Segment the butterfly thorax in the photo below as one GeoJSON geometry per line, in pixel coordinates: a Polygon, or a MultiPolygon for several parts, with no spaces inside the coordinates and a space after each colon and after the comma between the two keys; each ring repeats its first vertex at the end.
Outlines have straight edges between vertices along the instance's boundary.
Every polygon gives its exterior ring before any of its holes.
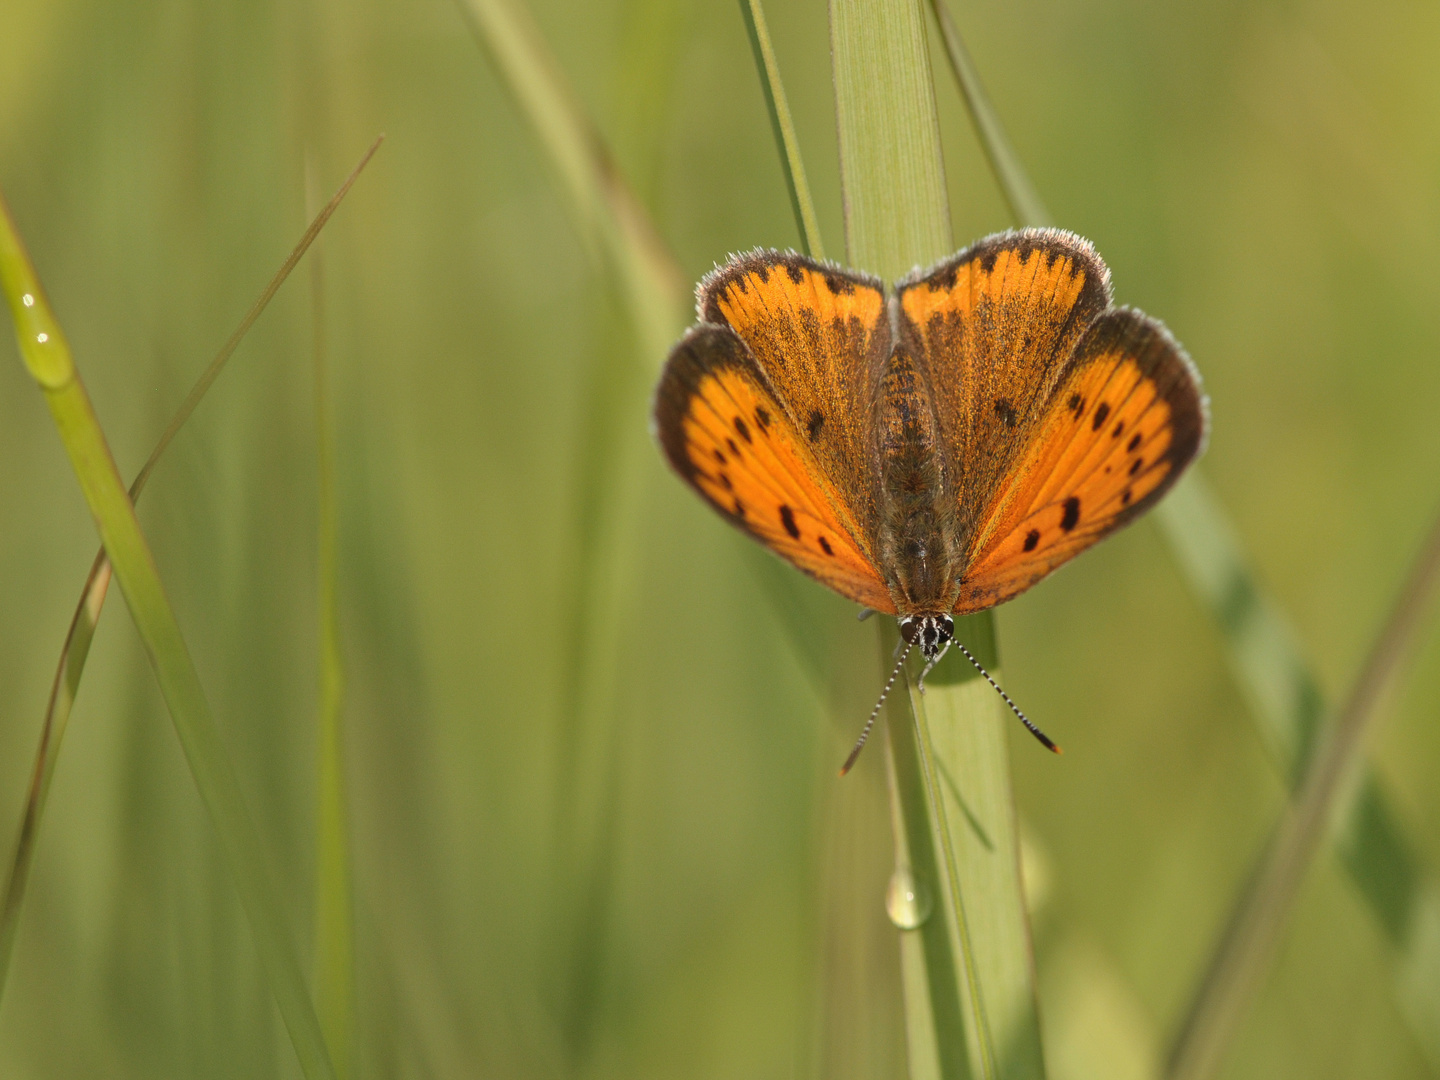
{"type": "Polygon", "coordinates": [[[953,559],[955,522],[939,449],[939,430],[932,398],[924,378],[909,355],[898,347],[886,361],[879,380],[875,401],[880,526],[878,559],[898,612],[903,615],[940,613],[950,610],[954,601],[953,559]]]}

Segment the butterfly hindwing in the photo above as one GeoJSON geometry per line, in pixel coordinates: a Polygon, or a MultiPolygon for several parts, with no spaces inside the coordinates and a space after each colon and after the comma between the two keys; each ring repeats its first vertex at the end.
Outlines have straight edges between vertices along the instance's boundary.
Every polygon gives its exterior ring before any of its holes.
{"type": "Polygon", "coordinates": [[[948,460],[950,496],[956,509],[956,532],[963,549],[978,523],[986,495],[993,492],[1019,452],[1033,437],[1055,386],[1090,323],[1110,305],[1109,272],[1089,243],[1074,234],[1052,229],[1033,229],[989,236],[929,270],[906,279],[897,286],[903,336],[926,372],[948,460]]]}
{"type": "Polygon", "coordinates": [[[980,510],[962,580],[957,612],[979,610],[1007,600],[1153,505],[1174,483],[1203,446],[1207,424],[1206,407],[1195,370],[1181,349],[1160,324],[1135,310],[1120,308],[1107,311],[1092,322],[1060,376],[1012,465],[980,510]]]}
{"type": "Polygon", "coordinates": [[[896,609],[869,555],[852,509],[840,503],[834,478],[826,475],[740,336],[727,326],[703,324],[690,330],[670,354],[657,392],[655,418],[659,440],[672,466],[700,495],[731,522],[811,576],[855,602],[891,614],[896,609]]]}

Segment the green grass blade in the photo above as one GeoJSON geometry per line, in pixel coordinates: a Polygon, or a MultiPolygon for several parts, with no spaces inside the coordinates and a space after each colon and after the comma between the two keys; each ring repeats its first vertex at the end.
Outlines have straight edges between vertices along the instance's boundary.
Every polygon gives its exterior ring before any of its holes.
{"type": "Polygon", "coordinates": [[[819,226],[782,80],[769,35],[761,0],[738,0],[753,51],[797,226],[805,253],[821,259],[825,257],[819,226]]]}
{"type": "Polygon", "coordinates": [[[1344,705],[1324,735],[1295,796],[1232,915],[1232,919],[1172,1049],[1167,1075],[1173,1080],[1204,1080],[1217,1074],[1247,1008],[1270,965],[1287,918],[1305,874],[1336,816],[1337,805],[1355,774],[1368,735],[1380,715],[1379,706],[1387,689],[1392,685],[1429,608],[1430,599],[1440,581],[1440,521],[1437,517],[1344,705]]]}
{"type": "MultiPolygon", "coordinates": [[[[938,914],[915,931],[901,931],[912,1076],[1038,1077],[1043,1068],[1004,729],[1009,720],[998,697],[954,656],[937,668],[923,698],[914,687],[887,710],[897,785],[895,799],[911,871],[935,889],[938,914]]],[[[923,11],[917,0],[832,0],[830,8],[835,89],[849,262],[891,279],[950,253],[953,247],[923,11]]],[[[956,633],[983,661],[995,667],[994,619],[986,613],[961,621],[956,633]]],[[[894,641],[893,628],[881,640],[894,641]]]]}
{"type": "Polygon", "coordinates": [[[0,197],[0,281],[10,305],[22,357],[44,395],[161,688],[200,795],[206,807],[251,927],[263,968],[303,1070],[308,1080],[332,1080],[334,1073],[259,836],[243,800],[241,789],[212,717],[206,697],[129,498],[57,320],[50,309],[5,202],[0,197]]]}
{"type": "MultiPolygon", "coordinates": [[[[344,765],[342,709],[344,693],[344,673],[339,630],[334,434],[329,385],[323,244],[317,242],[311,261],[318,516],[317,533],[319,671],[319,699],[317,721],[317,799],[315,965],[314,991],[317,1010],[338,1079],[350,1076],[355,1005],[354,920],[344,765]]],[[[307,203],[314,202],[314,170],[307,160],[307,203]]]]}
{"type": "MultiPolygon", "coordinates": [[[[0,995],[3,995],[36,842],[59,752],[112,576],[103,546],[96,556],[82,590],[65,639],[41,727],[41,734],[13,854],[0,905],[0,995]]],[[[193,386],[129,488],[131,502],[138,500],[156,464],[220,374],[241,341],[331,217],[382,142],[383,136],[376,140],[326,206],[317,215],[235,330],[193,386]]]]}
{"type": "Polygon", "coordinates": [[[986,91],[978,72],[944,0],[931,0],[931,5],[941,32],[946,54],[984,151],[1014,220],[1027,226],[1047,226],[1053,223],[1044,204],[1012,146],[986,91]]]}
{"type": "MultiPolygon", "coordinates": [[[[1157,507],[1156,518],[1187,583],[1223,634],[1230,663],[1270,758],[1292,786],[1298,784],[1308,764],[1325,707],[1319,687],[1279,606],[1261,589],[1226,514],[1197,468],[1157,507]]],[[[1342,864],[1383,931],[1402,954],[1396,992],[1402,1011],[1433,1065],[1440,1068],[1440,879],[1421,862],[1417,845],[1408,838],[1378,776],[1368,771],[1359,783],[1359,796],[1346,802],[1346,818],[1334,831],[1342,864]]],[[[943,0],[932,0],[955,74],[980,140],[1018,224],[1034,227],[1052,222],[1009,141],[943,0]]]]}

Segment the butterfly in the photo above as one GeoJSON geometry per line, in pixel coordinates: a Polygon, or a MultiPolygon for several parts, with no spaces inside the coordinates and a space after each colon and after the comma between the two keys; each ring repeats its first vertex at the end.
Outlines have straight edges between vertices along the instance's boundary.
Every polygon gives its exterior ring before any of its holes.
{"type": "Polygon", "coordinates": [[[660,447],[677,473],[724,518],[805,573],[863,607],[897,617],[906,652],[917,646],[931,668],[953,639],[953,617],[1006,602],[1155,504],[1203,450],[1209,410],[1195,367],[1163,325],[1135,309],[1112,305],[1109,271],[1089,242],[1065,230],[1029,229],[992,235],[887,289],[877,278],[789,252],[760,249],[732,258],[703,279],[697,289],[697,322],[672,349],[656,391],[653,420],[660,447]]]}

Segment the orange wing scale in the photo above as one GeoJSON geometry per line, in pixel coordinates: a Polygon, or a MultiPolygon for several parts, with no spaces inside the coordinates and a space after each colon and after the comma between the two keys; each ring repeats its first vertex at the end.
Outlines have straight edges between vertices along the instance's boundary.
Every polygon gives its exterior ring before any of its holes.
{"type": "Polygon", "coordinates": [[[762,385],[740,340],[727,328],[703,326],[692,331],[674,352],[661,385],[657,410],[661,440],[674,466],[708,502],[735,524],[806,573],[855,602],[892,615],[896,610],[884,583],[857,539],[855,523],[827,495],[830,485],[770,391],[762,385]]]}

